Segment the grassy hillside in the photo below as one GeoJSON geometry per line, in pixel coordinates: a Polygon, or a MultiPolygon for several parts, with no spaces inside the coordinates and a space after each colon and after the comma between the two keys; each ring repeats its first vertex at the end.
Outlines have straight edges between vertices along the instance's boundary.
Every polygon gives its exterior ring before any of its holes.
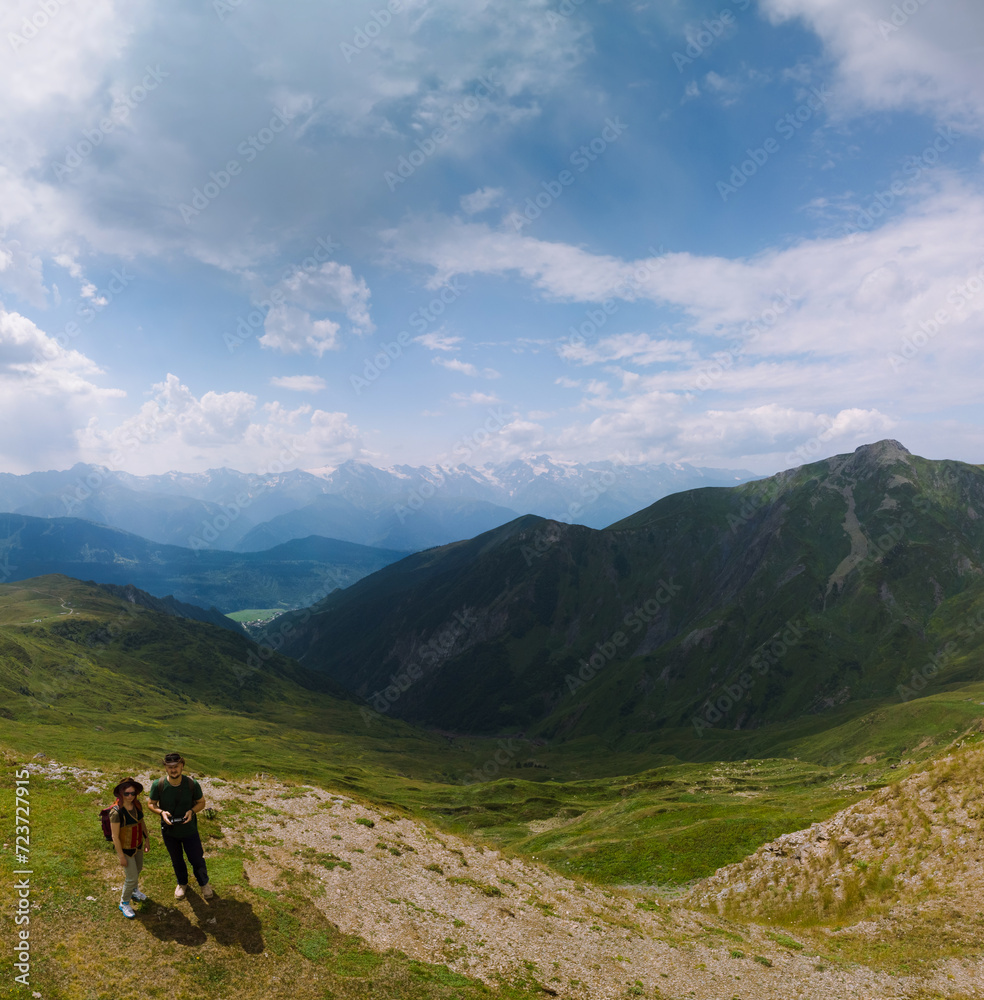
{"type": "MultiPolygon", "coordinates": [[[[371,996],[387,1000],[528,1000],[545,995],[527,972],[505,977],[494,988],[441,964],[414,960],[398,949],[374,949],[356,935],[343,932],[312,904],[309,886],[297,878],[286,881],[275,891],[251,884],[243,865],[258,852],[230,843],[233,835],[247,828],[250,820],[232,808],[221,809],[221,822],[203,817],[200,827],[217,896],[207,904],[192,890],[183,905],[173,899],[173,873],[154,824],[141,885],[150,900],[137,906],[139,917],[129,922],[116,909],[121,881],[114,855],[99,829],[98,808],[111,798],[107,781],[92,772],[60,771],[60,780],[49,780],[36,770],[29,781],[32,826],[30,860],[30,924],[31,964],[29,988],[14,984],[14,952],[6,947],[0,957],[3,996],[30,996],[32,991],[52,1000],[87,1000],[91,997],[135,995],[184,1000],[233,996],[254,1000],[280,997],[301,1000],[351,1000],[371,996]]],[[[13,824],[14,773],[23,773],[21,758],[0,752],[0,823],[13,824]]],[[[10,914],[16,906],[14,860],[6,849],[0,855],[0,905],[10,914]]]]}
{"type": "MultiPolygon", "coordinates": [[[[396,821],[405,816],[441,831],[550,867],[577,882],[640,886],[667,898],[787,833],[830,820],[835,813],[910,775],[962,742],[974,744],[984,726],[984,683],[949,684],[927,696],[841,706],[802,725],[786,721],[748,732],[719,730],[710,738],[666,730],[663,749],[625,739],[615,748],[597,736],[553,742],[512,735],[493,740],[421,731],[324,690],[326,680],[277,655],[253,669],[248,639],[201,623],[163,616],[91,585],[52,577],[0,587],[0,743],[5,759],[0,786],[0,822],[12,823],[13,771],[40,754],[69,764],[64,781],[34,781],[32,846],[38,919],[36,978],[46,996],[70,1000],[129,987],[178,997],[221,996],[528,998],[550,987],[550,967],[511,974],[493,990],[460,971],[366,942],[326,917],[304,859],[273,889],[246,876],[270,851],[282,853],[293,783],[334,789],[396,821]],[[272,812],[273,832],[257,833],[255,813],[224,805],[217,820],[203,819],[214,878],[221,892],[217,911],[174,906],[166,860],[152,857],[145,884],[154,901],[137,923],[125,922],[107,901],[114,874],[95,816],[113,781],[88,775],[94,767],[107,775],[154,772],[162,752],[175,748],[213,782],[263,783],[275,774],[288,787],[272,812]],[[686,763],[672,752],[688,740],[707,757],[686,763]],[[147,985],[146,965],[161,967],[168,985],[147,985]],[[109,956],[127,948],[133,960],[123,971],[109,956]]],[[[430,876],[481,897],[482,879],[447,868],[430,876]]],[[[664,930],[664,939],[693,949],[714,936],[697,925],[686,933],[664,930]]],[[[370,838],[380,858],[401,848],[382,827],[370,838]]],[[[550,919],[553,904],[531,895],[526,903],[550,919]]],[[[10,906],[13,881],[5,876],[0,903],[10,906]]],[[[505,874],[499,892],[515,895],[517,880],[505,874]]],[[[390,893],[398,905],[407,892],[394,881],[390,893]]],[[[838,960],[821,941],[822,964],[838,960]]],[[[12,972],[7,953],[0,960],[0,976],[12,972]]],[[[3,852],[0,867],[13,871],[11,854],[3,852]]],[[[745,942],[751,932],[726,924],[745,942]]],[[[927,952],[913,942],[908,954],[927,952]]]]}
{"type": "Polygon", "coordinates": [[[705,489],[676,494],[603,531],[527,517],[471,540],[413,556],[321,601],[312,614],[282,616],[266,630],[287,652],[391,714],[422,724],[473,732],[523,731],[553,741],[596,737],[619,749],[672,746],[687,759],[709,759],[720,752],[705,745],[736,740],[736,754],[759,756],[770,752],[755,731],[795,719],[810,732],[818,715],[863,714],[869,702],[910,697],[983,677],[984,608],[984,471],[974,466],[917,459],[894,442],[883,442],[761,481],[728,489],[705,489]]]}
{"type": "Polygon", "coordinates": [[[327,682],[283,657],[251,661],[248,639],[192,621],[168,618],[67,578],[52,577],[0,588],[0,741],[26,759],[41,751],[71,765],[127,770],[153,767],[163,753],[176,747],[205,772],[243,779],[259,772],[336,787],[522,855],[537,855],[564,871],[611,883],[681,884],[741,858],[759,843],[825,816],[935,754],[978,724],[983,686],[964,685],[920,699],[872,704],[860,717],[847,711],[812,718],[810,728],[785,723],[747,733],[720,731],[717,741],[668,730],[662,748],[643,740],[614,747],[597,737],[551,742],[514,735],[494,740],[424,731],[375,713],[324,688],[327,682]]]}

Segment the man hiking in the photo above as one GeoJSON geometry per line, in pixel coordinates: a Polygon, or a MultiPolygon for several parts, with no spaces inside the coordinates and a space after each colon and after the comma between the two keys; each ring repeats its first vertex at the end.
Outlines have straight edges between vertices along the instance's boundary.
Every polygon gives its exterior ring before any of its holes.
{"type": "Polygon", "coordinates": [[[157,779],[151,784],[149,808],[161,816],[161,828],[162,838],[171,860],[177,883],[175,897],[184,899],[188,883],[188,870],[183,854],[187,856],[204,898],[209,899],[215,894],[209,883],[203,848],[197,825],[197,813],[205,808],[205,800],[200,783],[182,773],[186,761],[177,753],[168,753],[163,760],[166,777],[157,779]]]}

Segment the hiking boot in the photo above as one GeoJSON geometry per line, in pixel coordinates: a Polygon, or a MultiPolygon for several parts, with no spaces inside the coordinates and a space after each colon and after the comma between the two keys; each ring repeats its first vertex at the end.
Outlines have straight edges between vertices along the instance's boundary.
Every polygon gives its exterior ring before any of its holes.
{"type": "Polygon", "coordinates": [[[135,889],[131,895],[132,900],[140,902],[146,901],[148,898],[148,896],[140,891],[135,889]]]}
{"type": "Polygon", "coordinates": [[[186,886],[180,884],[176,886],[174,893],[175,898],[181,899],[185,897],[186,893],[186,886]]]}
{"type": "Polygon", "coordinates": [[[210,883],[206,883],[202,888],[202,894],[205,899],[211,899],[214,895],[214,891],[210,883]]]}
{"type": "Polygon", "coordinates": [[[133,919],[136,915],[129,901],[121,901],[118,908],[128,919],[133,919]]]}

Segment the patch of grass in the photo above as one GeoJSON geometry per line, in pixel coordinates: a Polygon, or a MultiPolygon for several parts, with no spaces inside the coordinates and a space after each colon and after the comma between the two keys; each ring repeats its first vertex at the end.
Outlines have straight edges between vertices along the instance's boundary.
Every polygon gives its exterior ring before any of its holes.
{"type": "Polygon", "coordinates": [[[767,937],[778,944],[789,949],[799,951],[803,950],[805,946],[799,942],[785,934],[776,932],[767,932],[767,937]]]}
{"type": "Polygon", "coordinates": [[[469,877],[456,877],[452,876],[447,878],[448,883],[454,885],[466,885],[479,891],[484,895],[491,897],[501,897],[503,894],[502,890],[495,886],[483,883],[469,877]]]}

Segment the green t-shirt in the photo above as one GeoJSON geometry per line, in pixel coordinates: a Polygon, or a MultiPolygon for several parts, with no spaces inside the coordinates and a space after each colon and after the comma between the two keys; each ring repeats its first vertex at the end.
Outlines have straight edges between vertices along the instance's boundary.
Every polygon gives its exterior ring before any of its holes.
{"type": "MultiPolygon", "coordinates": [[[[178,786],[172,786],[166,777],[157,779],[151,784],[150,799],[158,803],[160,808],[168,812],[173,818],[184,816],[203,795],[200,783],[186,775],[182,775],[181,782],[178,786]]],[[[167,836],[179,839],[197,834],[197,814],[193,813],[190,821],[186,823],[177,823],[170,825],[161,820],[162,830],[167,836]]]]}

